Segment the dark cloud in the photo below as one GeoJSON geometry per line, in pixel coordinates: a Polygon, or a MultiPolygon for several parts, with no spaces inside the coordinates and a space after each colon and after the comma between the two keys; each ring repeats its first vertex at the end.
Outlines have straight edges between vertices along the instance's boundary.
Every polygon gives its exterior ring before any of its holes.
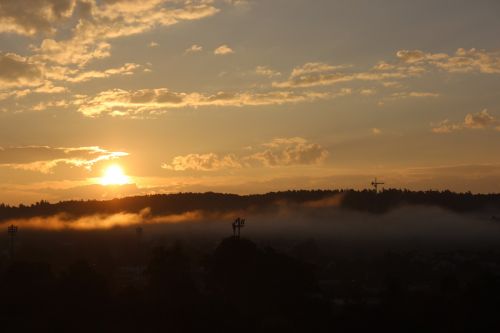
{"type": "Polygon", "coordinates": [[[7,0],[0,2],[0,32],[12,32],[25,35],[34,35],[40,33],[51,33],[55,32],[55,25],[66,19],[72,15],[76,1],[74,0],[29,0],[15,1],[7,0]]]}
{"type": "Polygon", "coordinates": [[[0,83],[3,85],[0,89],[11,86],[26,86],[41,85],[43,74],[41,66],[31,62],[26,58],[13,53],[0,53],[0,83]]]}

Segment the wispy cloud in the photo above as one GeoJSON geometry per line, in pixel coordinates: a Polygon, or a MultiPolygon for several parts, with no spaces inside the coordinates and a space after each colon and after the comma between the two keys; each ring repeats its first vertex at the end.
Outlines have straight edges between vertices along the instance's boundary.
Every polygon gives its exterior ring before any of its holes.
{"type": "Polygon", "coordinates": [[[270,78],[271,78],[282,75],[281,74],[281,73],[266,66],[257,66],[255,70],[255,72],[256,74],[270,78]]]}
{"type": "Polygon", "coordinates": [[[351,92],[347,90],[343,90],[337,94],[309,92],[275,91],[263,92],[259,93],[255,92],[220,92],[213,94],[205,94],[196,92],[186,93],[173,92],[164,88],[157,89],[147,89],[132,91],[117,89],[105,91],[92,98],[86,98],[79,107],[78,111],[87,116],[93,117],[101,115],[124,116],[137,116],[160,113],[166,110],[171,109],[190,107],[200,107],[215,106],[226,107],[230,106],[234,107],[249,106],[278,105],[311,101],[330,98],[341,95],[345,95],[351,92]]]}
{"type": "Polygon", "coordinates": [[[110,160],[128,156],[127,152],[111,151],[95,146],[87,147],[61,147],[39,146],[21,146],[15,147],[0,148],[0,167],[10,168],[12,169],[38,172],[47,174],[52,172],[58,165],[68,165],[74,167],[80,167],[90,169],[98,162],[110,160]]]}
{"type": "Polygon", "coordinates": [[[306,63],[304,65],[294,68],[289,76],[288,80],[280,82],[273,82],[273,86],[281,88],[301,88],[322,86],[326,86],[358,80],[365,81],[382,81],[388,79],[399,79],[407,77],[407,73],[387,71],[381,72],[377,71],[365,72],[356,72],[349,70],[347,70],[353,66],[347,65],[340,65],[336,66],[324,63],[306,63]]]}
{"type": "Polygon", "coordinates": [[[434,67],[449,72],[461,73],[472,72],[491,74],[500,74],[500,52],[489,52],[485,50],[480,50],[473,48],[468,50],[461,48],[451,55],[444,53],[428,53],[418,50],[408,51],[410,50],[402,50],[397,52],[397,56],[404,64],[412,64],[418,66],[427,66],[434,67]]]}
{"type": "Polygon", "coordinates": [[[84,71],[72,76],[62,77],[60,78],[68,82],[83,82],[95,79],[107,78],[112,76],[123,75],[131,75],[135,73],[139,69],[143,67],[139,64],[131,63],[127,63],[120,67],[107,69],[100,71],[92,70],[94,71],[84,71]]]}
{"type": "Polygon", "coordinates": [[[273,83],[274,87],[289,88],[297,88],[325,86],[354,81],[378,81],[382,83],[396,85],[398,80],[421,76],[433,70],[441,71],[449,73],[467,73],[500,74],[500,52],[489,52],[485,50],[471,49],[467,50],[460,47],[454,54],[438,53],[428,53],[418,50],[401,50],[396,53],[396,60],[391,62],[381,61],[368,71],[357,71],[348,65],[333,65],[325,63],[307,63],[292,70],[288,80],[273,83]]]}
{"type": "Polygon", "coordinates": [[[141,64],[127,63],[119,67],[100,70],[93,70],[87,71],[78,69],[74,69],[63,66],[46,66],[29,58],[10,53],[4,54],[0,53],[0,92],[3,98],[12,97],[23,97],[33,93],[56,94],[66,92],[70,89],[63,83],[78,83],[120,75],[131,75],[141,68],[141,64]]]}
{"type": "Polygon", "coordinates": [[[401,100],[406,99],[435,99],[441,96],[440,94],[435,92],[415,91],[397,91],[399,92],[394,92],[382,97],[379,103],[383,105],[386,102],[401,100]]]}
{"type": "Polygon", "coordinates": [[[190,53],[194,53],[201,52],[203,49],[203,47],[199,45],[195,44],[191,46],[185,50],[186,55],[187,54],[190,53]]]}

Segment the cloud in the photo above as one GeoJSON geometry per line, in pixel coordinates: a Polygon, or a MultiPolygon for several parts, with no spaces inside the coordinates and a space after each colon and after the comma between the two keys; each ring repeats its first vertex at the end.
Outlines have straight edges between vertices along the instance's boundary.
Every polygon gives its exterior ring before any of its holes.
{"type": "Polygon", "coordinates": [[[33,48],[33,50],[36,54],[33,58],[39,61],[64,65],[72,65],[74,64],[83,67],[93,60],[106,58],[110,56],[111,45],[107,42],[102,41],[98,42],[75,39],[59,41],[52,39],[45,39],[38,48],[33,48]]]}
{"type": "Polygon", "coordinates": [[[170,26],[182,21],[196,20],[215,15],[219,10],[212,5],[212,1],[204,0],[177,1],[163,0],[151,0],[137,1],[133,0],[103,1],[99,2],[88,0],[87,16],[78,18],[76,25],[71,30],[71,34],[69,38],[58,40],[51,38],[44,39],[39,47],[33,47],[37,59],[47,62],[68,65],[86,66],[91,60],[109,57],[111,53],[111,46],[109,41],[116,38],[140,34],[162,26],[170,26]]]}
{"type": "Polygon", "coordinates": [[[68,87],[61,86],[60,82],[69,82],[74,83],[85,82],[93,79],[104,78],[119,75],[130,75],[142,67],[138,64],[128,63],[120,67],[107,69],[100,71],[95,70],[91,71],[84,71],[61,66],[47,66],[31,58],[25,57],[12,53],[0,53],[0,100],[12,97],[18,98],[26,96],[33,93],[54,94],[64,93],[69,91],[68,87]],[[54,82],[60,81],[58,84],[54,82]]]}
{"type": "Polygon", "coordinates": [[[60,147],[38,146],[22,146],[18,147],[14,147],[0,148],[0,167],[10,168],[12,169],[38,172],[47,174],[53,172],[54,168],[62,164],[74,167],[82,167],[90,170],[98,162],[115,159],[122,157],[128,156],[127,152],[109,151],[96,146],[86,147],[60,147]]]}
{"type": "Polygon", "coordinates": [[[386,88],[401,88],[402,86],[400,82],[390,81],[386,82],[382,82],[382,86],[386,88]]]}
{"type": "Polygon", "coordinates": [[[191,46],[185,50],[186,55],[188,53],[194,53],[201,52],[203,49],[203,47],[195,44],[191,46]]]}
{"type": "Polygon", "coordinates": [[[440,94],[432,92],[398,92],[390,95],[390,97],[386,99],[395,99],[414,98],[436,98],[440,96],[440,94]]]}
{"type": "Polygon", "coordinates": [[[372,96],[376,94],[377,93],[376,90],[372,89],[362,89],[360,92],[361,95],[366,96],[372,96]]]}
{"type": "Polygon", "coordinates": [[[489,52],[485,50],[479,50],[474,48],[467,50],[460,47],[454,54],[450,55],[443,53],[428,53],[418,50],[408,51],[410,50],[402,50],[397,52],[397,57],[405,63],[408,64],[416,64],[422,66],[431,66],[449,72],[463,73],[468,72],[474,72],[490,74],[500,74],[500,52],[489,52]]]}
{"type": "Polygon", "coordinates": [[[342,69],[349,67],[348,65],[333,66],[325,63],[313,62],[309,63],[307,63],[299,67],[294,68],[291,74],[291,77],[299,77],[303,75],[308,74],[326,72],[342,69]]]}
{"type": "Polygon", "coordinates": [[[222,45],[214,50],[214,54],[217,55],[225,55],[232,54],[235,52],[230,47],[226,45],[222,45]]]}
{"type": "Polygon", "coordinates": [[[413,64],[419,63],[425,60],[437,61],[448,58],[448,54],[441,53],[437,54],[425,53],[419,50],[399,50],[396,54],[397,58],[401,60],[406,63],[413,64]]]}
{"type": "Polygon", "coordinates": [[[71,103],[67,100],[62,99],[64,100],[47,101],[41,102],[32,107],[32,110],[37,111],[43,111],[49,108],[64,108],[68,107],[71,103]]]}
{"type": "Polygon", "coordinates": [[[44,78],[51,81],[46,81],[46,84],[52,84],[52,81],[57,81],[75,83],[86,82],[90,80],[106,78],[119,75],[131,75],[144,67],[134,63],[126,63],[119,67],[100,70],[83,70],[79,68],[77,69],[64,66],[50,66],[45,68],[44,74],[44,78]]]}
{"type": "Polygon", "coordinates": [[[500,74],[500,52],[489,52],[485,50],[471,49],[467,50],[460,47],[454,54],[438,53],[428,53],[418,50],[399,50],[396,54],[396,60],[392,62],[381,61],[369,71],[353,71],[349,65],[334,65],[318,62],[307,63],[292,70],[288,80],[280,82],[273,82],[274,87],[285,88],[297,88],[325,86],[354,81],[377,81],[385,85],[398,85],[397,80],[418,77],[433,70],[443,71],[449,73],[467,73],[500,74]]]}
{"type": "Polygon", "coordinates": [[[273,87],[284,88],[299,88],[325,86],[354,81],[356,80],[365,81],[382,81],[388,79],[394,80],[404,78],[408,76],[408,74],[398,71],[390,71],[382,72],[380,71],[364,72],[345,71],[351,67],[350,65],[341,65],[335,66],[324,63],[306,63],[304,65],[294,68],[289,76],[288,80],[280,82],[273,82],[273,87]]]}
{"type": "Polygon", "coordinates": [[[112,68],[101,71],[86,71],[80,72],[73,76],[63,77],[62,79],[68,82],[85,82],[93,79],[102,78],[107,78],[111,76],[122,75],[132,75],[137,70],[143,66],[133,63],[127,63],[122,66],[117,68],[112,68]]]}
{"type": "Polygon", "coordinates": [[[46,82],[41,86],[40,86],[35,89],[31,91],[37,93],[53,94],[57,94],[67,92],[70,90],[66,87],[58,86],[54,86],[53,82],[48,81],[44,81],[46,82]]]}
{"type": "Polygon", "coordinates": [[[228,4],[236,6],[247,5],[253,0],[223,0],[228,4]]]}
{"type": "Polygon", "coordinates": [[[213,153],[199,154],[191,154],[174,157],[171,163],[163,163],[162,168],[175,171],[184,171],[188,170],[197,171],[218,171],[226,169],[230,169],[256,167],[277,167],[320,164],[325,161],[329,154],[327,150],[319,144],[310,142],[304,138],[296,137],[291,138],[277,138],[267,143],[260,145],[256,152],[237,155],[233,154],[221,155],[213,153]]]}
{"type": "Polygon", "coordinates": [[[40,65],[30,61],[28,58],[12,53],[0,53],[0,82],[1,86],[0,90],[10,87],[29,86],[33,86],[40,85],[43,81],[43,69],[40,65]]]}
{"type": "Polygon", "coordinates": [[[496,119],[491,115],[490,115],[486,109],[485,109],[480,112],[474,114],[470,113],[466,115],[464,122],[464,127],[468,128],[477,129],[482,129],[488,127],[497,123],[496,119]]]}
{"type": "Polygon", "coordinates": [[[465,116],[463,123],[452,123],[447,119],[436,124],[431,124],[432,128],[432,132],[439,134],[444,134],[465,129],[483,129],[491,127],[499,123],[489,112],[485,109],[481,111],[476,113],[470,113],[465,116]]]}
{"type": "Polygon", "coordinates": [[[431,124],[432,128],[432,132],[439,134],[444,134],[463,129],[463,125],[461,124],[450,123],[449,119],[446,119],[436,124],[431,124]]]}
{"type": "MultiPolygon", "coordinates": [[[[29,46],[32,55],[26,57],[10,53],[0,53],[0,100],[12,97],[22,97],[32,93],[42,93],[51,94],[67,92],[68,88],[56,83],[56,81],[79,83],[99,78],[106,78],[117,75],[130,75],[140,68],[138,64],[127,63],[121,67],[101,70],[84,70],[94,60],[110,57],[112,49],[111,41],[117,38],[140,34],[156,28],[168,26],[184,21],[197,20],[214,15],[220,11],[211,0],[98,0],[25,0],[21,1],[0,1],[0,33],[14,33],[29,36],[38,37],[35,43],[29,46]],[[14,87],[16,91],[5,91],[14,87]],[[37,87],[28,90],[27,87],[37,87]]],[[[143,71],[151,71],[148,67],[143,71]]]]}
{"type": "Polygon", "coordinates": [[[270,142],[263,145],[266,149],[258,152],[246,157],[245,159],[251,161],[257,161],[261,163],[265,166],[280,166],[301,165],[320,164],[329,156],[329,152],[319,144],[315,143],[309,143],[306,139],[298,137],[292,138],[279,138],[275,139],[270,142]]]}
{"type": "Polygon", "coordinates": [[[406,96],[411,97],[430,97],[435,98],[440,96],[440,94],[439,93],[427,92],[410,92],[406,94],[408,95],[406,96]]]}
{"type": "Polygon", "coordinates": [[[56,32],[55,26],[71,17],[77,0],[31,0],[13,1],[7,0],[0,2],[0,32],[16,33],[17,34],[31,36],[41,33],[46,34],[52,34],[56,32]]]}
{"type": "Polygon", "coordinates": [[[198,171],[214,171],[232,168],[241,168],[242,166],[234,155],[228,155],[222,156],[212,153],[208,153],[206,154],[190,154],[183,156],[176,156],[170,164],[163,164],[162,168],[170,170],[179,171],[191,170],[198,171]]]}
{"type": "Polygon", "coordinates": [[[256,74],[270,78],[272,78],[276,76],[280,76],[281,74],[281,73],[270,68],[266,66],[257,66],[255,70],[256,74]]]}
{"type": "Polygon", "coordinates": [[[151,115],[164,112],[164,110],[189,107],[224,106],[240,107],[247,106],[278,105],[310,101],[335,97],[335,96],[348,94],[350,92],[344,89],[336,95],[325,93],[307,92],[273,91],[260,93],[248,92],[235,93],[229,92],[220,92],[213,94],[204,94],[195,92],[191,93],[185,93],[173,92],[164,88],[157,89],[147,89],[132,91],[118,89],[103,91],[94,97],[85,99],[79,107],[78,111],[87,116],[92,117],[101,115],[122,116],[132,116],[151,115]]]}

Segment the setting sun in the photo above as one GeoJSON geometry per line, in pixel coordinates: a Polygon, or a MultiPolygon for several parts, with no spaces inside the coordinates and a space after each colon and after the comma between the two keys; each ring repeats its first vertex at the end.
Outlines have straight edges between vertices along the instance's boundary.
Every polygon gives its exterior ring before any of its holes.
{"type": "Polygon", "coordinates": [[[106,186],[109,185],[123,185],[128,183],[129,181],[129,177],[125,175],[123,169],[118,165],[111,165],[105,169],[103,176],[101,178],[101,184],[106,186]]]}

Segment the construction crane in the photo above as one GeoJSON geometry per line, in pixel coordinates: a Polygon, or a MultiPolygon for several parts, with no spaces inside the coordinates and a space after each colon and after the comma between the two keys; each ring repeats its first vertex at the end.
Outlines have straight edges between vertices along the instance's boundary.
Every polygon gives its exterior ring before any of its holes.
{"type": "Polygon", "coordinates": [[[379,185],[383,185],[386,183],[382,182],[379,182],[376,177],[375,180],[371,182],[371,184],[374,188],[376,193],[378,193],[378,187],[379,185]]]}

